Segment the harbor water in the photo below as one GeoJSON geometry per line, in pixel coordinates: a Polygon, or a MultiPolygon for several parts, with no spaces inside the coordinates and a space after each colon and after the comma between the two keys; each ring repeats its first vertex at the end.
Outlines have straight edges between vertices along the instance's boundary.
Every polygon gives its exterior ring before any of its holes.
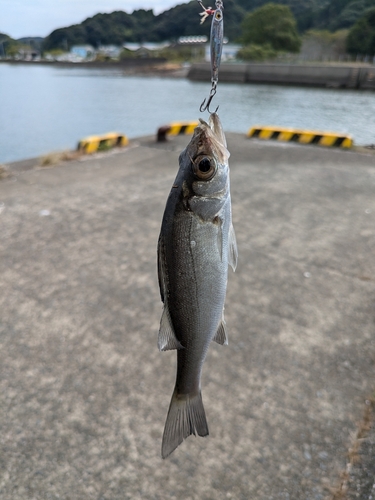
{"type": "MultiPolygon", "coordinates": [[[[126,75],[121,69],[93,69],[36,65],[15,65],[1,63],[0,68],[0,164],[32,157],[42,156],[54,151],[74,149],[80,139],[86,136],[115,131],[126,134],[130,139],[144,135],[155,134],[158,127],[177,121],[194,121],[208,116],[199,112],[199,106],[210,90],[210,82],[192,82],[182,78],[126,75]]],[[[272,125],[351,134],[356,145],[375,144],[375,93],[370,91],[306,88],[255,84],[219,83],[218,90],[211,107],[220,106],[220,115],[226,131],[245,133],[254,125],[272,125]]]]}

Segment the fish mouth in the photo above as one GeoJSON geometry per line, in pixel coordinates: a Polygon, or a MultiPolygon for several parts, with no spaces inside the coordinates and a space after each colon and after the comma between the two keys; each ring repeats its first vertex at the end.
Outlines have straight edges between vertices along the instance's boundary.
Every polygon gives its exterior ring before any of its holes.
{"type": "Polygon", "coordinates": [[[208,123],[202,119],[199,119],[200,123],[196,128],[192,139],[188,147],[189,155],[193,159],[201,155],[209,155],[214,157],[222,164],[227,163],[230,154],[227,148],[226,140],[219,117],[216,113],[210,114],[208,123]]]}

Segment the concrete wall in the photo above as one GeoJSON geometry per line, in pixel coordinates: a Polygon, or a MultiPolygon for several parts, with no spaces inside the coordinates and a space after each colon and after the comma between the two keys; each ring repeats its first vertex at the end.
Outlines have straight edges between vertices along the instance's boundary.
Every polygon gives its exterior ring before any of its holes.
{"type": "MultiPolygon", "coordinates": [[[[253,64],[239,63],[237,64],[222,64],[220,70],[220,82],[227,82],[256,83],[267,83],[325,87],[363,89],[371,89],[375,90],[375,66],[339,66],[317,65],[259,64],[253,64]]],[[[211,76],[209,63],[199,63],[191,66],[187,77],[192,80],[209,80],[211,76]]]]}

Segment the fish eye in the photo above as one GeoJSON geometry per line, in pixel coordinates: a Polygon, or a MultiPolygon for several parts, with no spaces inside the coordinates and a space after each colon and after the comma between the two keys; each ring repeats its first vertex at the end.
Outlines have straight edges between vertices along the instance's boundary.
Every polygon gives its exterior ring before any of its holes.
{"type": "Polygon", "coordinates": [[[210,180],[214,175],[216,173],[217,167],[215,160],[207,156],[201,155],[194,160],[193,169],[195,176],[202,180],[210,180]]]}
{"type": "Polygon", "coordinates": [[[219,21],[220,21],[222,17],[221,13],[217,11],[215,15],[216,19],[219,21]]]}
{"type": "Polygon", "coordinates": [[[203,173],[208,173],[211,168],[211,163],[209,159],[207,158],[203,158],[199,163],[198,167],[200,172],[203,173]]]}

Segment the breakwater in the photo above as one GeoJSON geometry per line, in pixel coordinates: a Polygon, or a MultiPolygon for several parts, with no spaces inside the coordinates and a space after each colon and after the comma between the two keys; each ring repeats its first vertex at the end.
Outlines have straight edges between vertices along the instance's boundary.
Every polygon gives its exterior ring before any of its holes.
{"type": "MultiPolygon", "coordinates": [[[[273,64],[238,63],[230,64],[221,64],[220,73],[220,82],[249,83],[260,83],[335,88],[375,90],[375,66],[344,65],[340,66],[322,65],[273,64]]],[[[192,65],[188,73],[188,79],[196,81],[206,81],[210,79],[211,72],[209,63],[198,63],[192,65]]]]}

